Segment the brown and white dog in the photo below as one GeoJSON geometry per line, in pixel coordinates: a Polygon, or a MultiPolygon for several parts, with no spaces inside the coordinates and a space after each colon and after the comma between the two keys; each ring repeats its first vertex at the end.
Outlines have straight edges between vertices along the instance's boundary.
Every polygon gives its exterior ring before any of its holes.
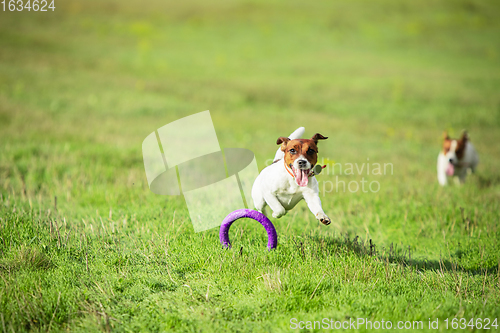
{"type": "Polygon", "coordinates": [[[326,225],[330,224],[331,220],[323,211],[319,194],[319,189],[317,181],[312,170],[317,162],[318,147],[317,149],[318,140],[323,140],[328,138],[318,133],[314,135],[311,139],[300,139],[305,130],[303,127],[296,129],[289,137],[282,137],[278,138],[277,142],[280,146],[275,156],[274,163],[264,169],[255,180],[252,190],[252,198],[256,209],[265,214],[264,207],[269,206],[273,212],[272,217],[279,218],[295,207],[296,204],[304,198],[310,210],[320,222],[326,225]]]}
{"type": "Polygon", "coordinates": [[[464,131],[460,139],[451,139],[446,131],[443,134],[443,150],[438,154],[437,169],[437,175],[439,184],[443,186],[447,184],[447,176],[457,176],[461,184],[464,183],[468,172],[470,171],[474,172],[479,162],[478,154],[469,139],[466,131],[464,131]]]}

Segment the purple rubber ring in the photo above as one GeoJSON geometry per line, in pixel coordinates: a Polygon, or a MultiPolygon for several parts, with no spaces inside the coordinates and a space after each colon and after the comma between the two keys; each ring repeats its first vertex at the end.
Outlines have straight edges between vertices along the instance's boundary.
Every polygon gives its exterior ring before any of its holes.
{"type": "Polygon", "coordinates": [[[228,232],[230,227],[232,223],[241,218],[249,218],[253,219],[257,221],[263,225],[268,235],[268,251],[277,247],[277,235],[275,227],[272,223],[266,216],[259,212],[254,210],[246,209],[240,209],[233,212],[226,216],[221,225],[220,232],[220,240],[223,246],[227,248],[231,248],[231,244],[229,238],[228,232]]]}

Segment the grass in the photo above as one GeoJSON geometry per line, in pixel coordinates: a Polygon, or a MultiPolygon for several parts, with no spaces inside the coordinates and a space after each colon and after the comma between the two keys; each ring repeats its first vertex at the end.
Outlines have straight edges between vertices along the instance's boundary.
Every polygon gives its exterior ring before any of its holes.
{"type": "Polygon", "coordinates": [[[427,1],[403,3],[389,0],[337,2],[194,2],[74,1],[57,2],[55,13],[0,12],[0,331],[274,331],[290,331],[292,317],[304,321],[366,319],[370,320],[419,321],[440,320],[439,330],[445,330],[444,319],[500,318],[500,175],[500,130],[499,5],[493,1],[427,1]],[[367,180],[381,184],[378,193],[332,191],[321,196],[323,205],[333,224],[327,227],[318,224],[303,202],[280,220],[272,220],[278,232],[278,249],[267,253],[265,233],[260,225],[250,220],[238,221],[231,229],[232,250],[222,250],[216,229],[194,234],[183,198],[153,195],[148,189],[142,162],[141,141],[153,130],[177,119],[210,108],[221,147],[244,147],[254,151],[260,168],[275,154],[275,139],[305,125],[307,136],[319,132],[330,138],[320,143],[320,155],[333,163],[392,163],[394,171],[385,175],[336,173],[317,176],[321,184],[367,180]],[[465,186],[438,187],[434,170],[444,128],[456,137],[466,127],[481,157],[478,173],[469,177],[465,186]]]}

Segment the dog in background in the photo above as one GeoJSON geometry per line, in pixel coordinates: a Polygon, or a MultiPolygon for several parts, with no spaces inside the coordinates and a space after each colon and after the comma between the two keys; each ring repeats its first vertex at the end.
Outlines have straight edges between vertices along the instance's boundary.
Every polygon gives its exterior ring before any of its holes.
{"type": "Polygon", "coordinates": [[[319,221],[328,226],[331,222],[330,218],[324,213],[319,196],[319,189],[318,182],[314,176],[313,169],[317,162],[318,146],[317,148],[318,140],[324,140],[328,138],[318,133],[314,135],[311,139],[300,139],[305,130],[304,127],[300,127],[287,137],[279,137],[276,142],[281,147],[277,150],[273,164],[263,169],[256,179],[252,188],[252,198],[256,209],[265,215],[264,207],[269,206],[273,212],[272,217],[279,218],[284,215],[303,199],[305,200],[310,210],[319,221]]]}
{"type": "Polygon", "coordinates": [[[448,176],[457,176],[461,184],[464,183],[468,173],[472,171],[474,172],[479,162],[479,157],[474,147],[470,141],[467,133],[465,130],[460,138],[461,139],[451,139],[446,131],[443,134],[443,149],[439,154],[437,164],[437,175],[439,184],[443,186],[447,185],[448,181],[448,176]]]}

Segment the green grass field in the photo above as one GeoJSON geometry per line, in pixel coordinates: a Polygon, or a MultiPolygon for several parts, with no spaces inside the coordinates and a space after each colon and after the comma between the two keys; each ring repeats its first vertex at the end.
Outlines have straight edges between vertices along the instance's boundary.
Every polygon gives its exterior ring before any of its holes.
{"type": "Polygon", "coordinates": [[[438,331],[446,331],[445,321],[459,320],[458,331],[475,331],[480,327],[462,326],[473,318],[500,322],[500,20],[500,3],[493,1],[455,0],[399,1],[395,0],[318,2],[289,1],[201,2],[55,0],[55,12],[0,12],[0,332],[42,331],[263,332],[293,331],[292,317],[298,321],[347,320],[392,321],[424,322],[413,331],[429,331],[429,321],[439,320],[438,331]],[[319,143],[320,156],[336,163],[392,163],[394,172],[383,175],[321,174],[318,178],[321,187],[329,181],[378,181],[379,192],[331,191],[321,196],[325,212],[333,219],[330,227],[319,224],[303,202],[281,219],[272,219],[278,232],[278,249],[267,252],[265,230],[253,220],[237,221],[231,229],[233,250],[221,249],[217,228],[195,234],[183,197],[154,195],[148,188],[142,160],[141,143],[148,134],[173,120],[209,109],[222,148],[239,147],[253,150],[261,170],[274,155],[276,139],[304,125],[308,137],[319,131],[330,139],[319,143]],[[443,129],[456,137],[466,128],[481,157],[478,173],[469,177],[465,186],[438,187],[435,170],[443,129]]]}

